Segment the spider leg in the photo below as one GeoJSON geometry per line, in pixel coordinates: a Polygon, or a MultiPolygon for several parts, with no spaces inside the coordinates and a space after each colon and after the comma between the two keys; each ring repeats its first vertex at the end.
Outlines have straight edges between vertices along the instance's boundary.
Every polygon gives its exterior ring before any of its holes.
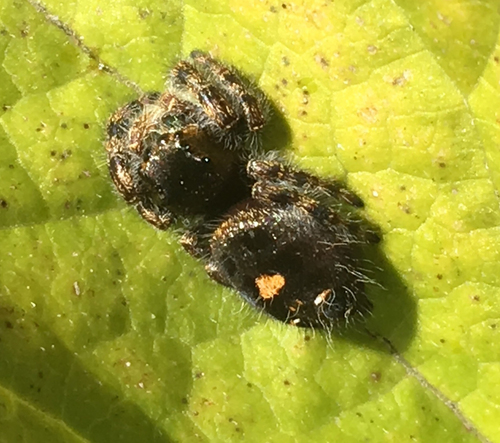
{"type": "Polygon", "coordinates": [[[218,88],[211,84],[199,70],[192,64],[187,61],[180,61],[172,70],[169,76],[169,80],[175,89],[185,90],[189,99],[189,94],[194,96],[195,101],[199,103],[204,113],[220,130],[224,131],[233,127],[239,118],[233,109],[230,102],[225,98],[218,88]]]}
{"type": "Polygon", "coordinates": [[[165,230],[169,227],[172,222],[172,214],[168,211],[160,208],[150,202],[140,201],[136,206],[136,208],[139,213],[144,219],[155,227],[160,230],[165,230]]]}
{"type": "Polygon", "coordinates": [[[274,160],[251,160],[247,166],[247,174],[256,181],[252,188],[252,198],[264,201],[270,201],[280,204],[293,205],[306,211],[320,222],[337,226],[338,235],[349,237],[354,236],[367,243],[375,244],[380,241],[380,236],[377,228],[369,223],[360,219],[355,216],[347,215],[341,211],[336,210],[332,204],[341,200],[356,208],[363,207],[363,203],[359,197],[350,191],[341,182],[323,180],[304,171],[294,169],[274,160]]]}
{"type": "Polygon", "coordinates": [[[279,204],[292,204],[304,207],[308,210],[312,210],[312,206],[317,206],[315,201],[300,193],[294,186],[290,186],[285,182],[275,182],[268,180],[258,180],[252,187],[252,198],[255,200],[278,203],[279,204]]]}
{"type": "Polygon", "coordinates": [[[219,269],[210,259],[210,241],[207,235],[209,231],[206,225],[201,224],[197,227],[184,233],[180,240],[180,243],[189,254],[195,258],[201,259],[205,259],[205,270],[210,277],[217,282],[225,286],[230,286],[230,283],[225,280],[221,274],[219,269]]]}
{"type": "Polygon", "coordinates": [[[327,199],[342,200],[352,206],[360,208],[364,206],[363,202],[358,196],[348,189],[339,181],[321,179],[307,172],[291,168],[282,163],[275,160],[251,160],[247,166],[247,172],[250,177],[258,181],[266,180],[276,183],[286,183],[287,189],[295,189],[297,193],[302,193],[309,196],[314,199],[322,200],[327,199]]]}
{"type": "Polygon", "coordinates": [[[219,87],[225,91],[228,96],[233,98],[238,108],[241,108],[250,131],[256,132],[262,129],[266,122],[263,112],[262,105],[266,102],[264,96],[244,82],[238,73],[213,59],[210,55],[201,51],[193,51],[190,56],[196,66],[203,72],[216,81],[219,87]]]}
{"type": "Polygon", "coordinates": [[[205,265],[205,270],[209,276],[211,278],[218,283],[224,286],[228,287],[232,287],[231,283],[224,278],[220,271],[218,267],[211,262],[209,262],[209,263],[205,265]]]}
{"type": "Polygon", "coordinates": [[[180,239],[180,243],[185,250],[192,256],[195,258],[203,258],[208,256],[210,252],[210,248],[208,234],[206,225],[201,224],[194,228],[185,232],[180,239]]]}

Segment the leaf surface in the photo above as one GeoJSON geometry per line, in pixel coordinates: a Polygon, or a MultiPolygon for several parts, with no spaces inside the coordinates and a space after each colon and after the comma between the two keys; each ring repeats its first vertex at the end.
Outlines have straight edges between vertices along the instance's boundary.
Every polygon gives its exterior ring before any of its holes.
{"type": "Polygon", "coordinates": [[[498,191],[500,180],[500,93],[499,6],[497,1],[428,0],[417,2],[403,0],[278,2],[231,0],[45,1],[45,14],[25,0],[0,0],[0,172],[0,442],[237,442],[430,442],[500,442],[500,289],[500,213],[498,191]],[[381,285],[369,292],[376,308],[366,326],[389,340],[397,353],[355,331],[328,337],[286,326],[256,314],[236,294],[210,281],[199,264],[180,249],[175,232],[157,232],[121,201],[108,176],[103,146],[105,121],[112,111],[138,94],[123,78],[127,78],[145,90],[162,90],[165,72],[193,48],[207,50],[251,76],[272,100],[289,126],[289,138],[271,124],[265,138],[266,145],[280,148],[301,167],[345,180],[366,202],[366,215],[384,232],[381,285]],[[91,52],[74,42],[77,35],[91,52]],[[73,37],[54,24],[58,20],[73,37]]]}

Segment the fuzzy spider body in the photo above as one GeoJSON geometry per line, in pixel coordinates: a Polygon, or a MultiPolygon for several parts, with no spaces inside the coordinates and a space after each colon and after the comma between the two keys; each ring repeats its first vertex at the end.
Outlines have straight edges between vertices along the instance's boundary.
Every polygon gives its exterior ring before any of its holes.
{"type": "Polygon", "coordinates": [[[268,105],[262,93],[247,82],[234,70],[216,61],[207,54],[195,50],[188,59],[179,62],[170,72],[165,92],[147,94],[116,111],[108,122],[106,146],[110,173],[117,190],[129,204],[134,205],[143,218],[157,228],[166,229],[174,220],[182,219],[184,232],[181,242],[187,252],[203,261],[208,274],[216,281],[239,292],[247,302],[277,319],[296,326],[330,330],[370,311],[372,305],[365,294],[365,284],[370,281],[361,267],[364,246],[379,240],[352,214],[364,203],[338,181],[327,181],[291,167],[260,151],[259,138],[268,118],[268,105]]]}

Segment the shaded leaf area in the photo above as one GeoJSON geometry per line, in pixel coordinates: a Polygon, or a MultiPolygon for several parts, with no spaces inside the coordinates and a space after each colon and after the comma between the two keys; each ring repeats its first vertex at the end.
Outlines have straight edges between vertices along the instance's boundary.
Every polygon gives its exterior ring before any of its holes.
{"type": "Polygon", "coordinates": [[[384,348],[356,330],[331,336],[298,330],[256,315],[233,293],[209,281],[201,266],[180,250],[175,232],[155,232],[116,196],[107,173],[102,143],[105,120],[115,108],[134,97],[134,92],[105,71],[25,0],[0,2],[0,143],[3,148],[0,163],[0,427],[1,442],[212,441],[278,442],[335,441],[500,441],[500,358],[498,347],[500,253],[499,168],[499,13],[496,1],[389,1],[283,2],[123,0],[107,4],[96,0],[46,1],[48,10],[70,26],[100,58],[146,90],[162,89],[164,73],[180,56],[195,48],[208,50],[254,77],[289,125],[290,139],[272,125],[265,137],[267,147],[286,147],[286,154],[298,164],[321,175],[341,177],[366,201],[366,214],[385,233],[381,254],[373,258],[383,269],[377,277],[385,288],[370,288],[375,307],[366,327],[387,337],[430,385],[422,386],[384,348]],[[462,416],[451,411],[438,395],[456,403],[462,416]]]}

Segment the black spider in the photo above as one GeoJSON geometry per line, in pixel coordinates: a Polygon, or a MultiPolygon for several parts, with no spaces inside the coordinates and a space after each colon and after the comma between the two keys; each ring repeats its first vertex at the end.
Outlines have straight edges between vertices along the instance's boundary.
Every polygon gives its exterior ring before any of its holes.
{"type": "Polygon", "coordinates": [[[237,290],[249,303],[281,321],[301,327],[321,328],[330,330],[370,311],[372,305],[365,294],[365,284],[370,281],[362,267],[365,245],[379,241],[378,237],[355,213],[364,204],[338,181],[327,181],[288,166],[271,155],[261,153],[258,136],[268,120],[268,105],[262,93],[248,83],[233,69],[225,66],[204,53],[195,50],[187,60],[180,61],[172,70],[168,78],[166,92],[149,94],[119,109],[109,120],[106,146],[110,173],[117,189],[126,201],[136,206],[142,217],[159,229],[166,229],[172,221],[180,217],[186,220],[181,243],[190,254],[203,260],[208,274],[219,283],[237,290]]]}

